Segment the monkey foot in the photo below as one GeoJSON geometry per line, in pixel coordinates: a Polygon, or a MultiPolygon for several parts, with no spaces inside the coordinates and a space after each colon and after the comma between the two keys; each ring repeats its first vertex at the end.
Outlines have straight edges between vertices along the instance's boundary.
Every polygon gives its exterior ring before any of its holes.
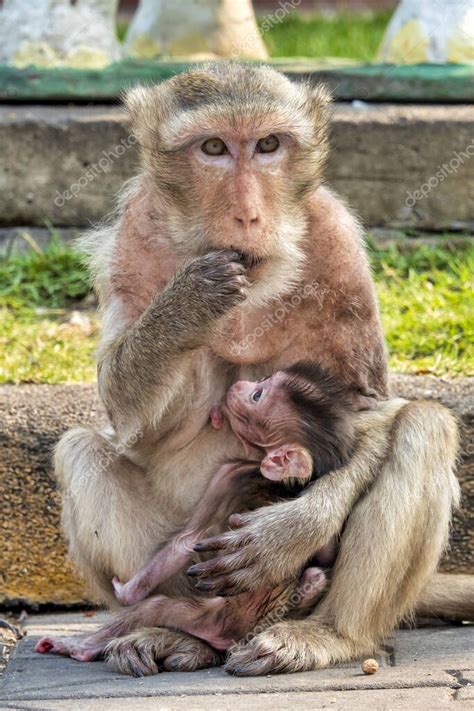
{"type": "Polygon", "coordinates": [[[171,671],[191,671],[215,666],[221,663],[221,655],[204,642],[188,635],[170,629],[153,627],[155,628],[142,628],[122,637],[113,640],[106,646],[105,655],[108,666],[115,670],[125,674],[137,677],[147,676],[155,674],[162,670],[171,671]]]}
{"type": "Polygon", "coordinates": [[[126,585],[119,580],[117,576],[114,576],[112,580],[112,584],[114,591],[115,596],[118,601],[124,604],[123,595],[124,597],[124,592],[126,585]]]}
{"type": "Polygon", "coordinates": [[[230,655],[225,665],[225,669],[228,673],[239,676],[254,676],[275,673],[289,673],[314,670],[349,661],[367,654],[370,650],[374,651],[373,646],[360,646],[353,641],[342,637],[322,619],[307,619],[301,620],[290,620],[278,623],[258,634],[246,646],[237,645],[230,655]]]}
{"type": "Polygon", "coordinates": [[[148,592],[147,590],[140,589],[132,583],[132,580],[126,583],[122,583],[115,575],[112,582],[116,599],[123,605],[129,606],[137,603],[145,599],[148,592]]]}
{"type": "Polygon", "coordinates": [[[100,656],[103,651],[105,644],[89,643],[84,639],[73,637],[55,637],[45,636],[39,640],[35,647],[35,651],[41,653],[55,653],[70,657],[78,661],[87,662],[91,661],[100,656]]]}
{"type": "MultiPolygon", "coordinates": [[[[255,676],[276,673],[289,673],[314,669],[322,665],[315,663],[314,650],[303,635],[295,634],[299,627],[298,623],[284,622],[275,625],[259,634],[245,646],[238,645],[232,652],[225,665],[225,670],[230,674],[238,676],[255,676]]],[[[302,627],[300,632],[305,633],[302,627]]]]}

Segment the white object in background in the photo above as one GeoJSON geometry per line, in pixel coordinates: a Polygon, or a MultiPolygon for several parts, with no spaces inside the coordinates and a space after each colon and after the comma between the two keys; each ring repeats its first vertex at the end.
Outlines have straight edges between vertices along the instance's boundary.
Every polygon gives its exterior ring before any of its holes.
{"type": "Polygon", "coordinates": [[[0,15],[0,62],[12,64],[19,67],[34,65],[42,67],[67,66],[94,68],[101,68],[121,57],[121,47],[116,35],[116,17],[118,0],[78,0],[73,4],[68,0],[5,0],[0,15]]]}
{"type": "Polygon", "coordinates": [[[140,0],[139,6],[127,33],[125,44],[126,52],[134,57],[150,58],[160,55],[174,56],[223,57],[266,59],[268,54],[258,29],[251,0],[140,0]]]}
{"type": "Polygon", "coordinates": [[[474,0],[401,0],[387,28],[378,53],[378,61],[400,64],[431,63],[462,63],[474,61],[474,0]]]}

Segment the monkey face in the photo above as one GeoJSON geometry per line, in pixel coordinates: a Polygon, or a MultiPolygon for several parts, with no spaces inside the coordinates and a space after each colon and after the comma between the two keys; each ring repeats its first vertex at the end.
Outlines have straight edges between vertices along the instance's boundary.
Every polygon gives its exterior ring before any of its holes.
{"type": "Polygon", "coordinates": [[[327,105],[330,97],[323,88],[293,83],[273,69],[223,62],[176,76],[152,89],[134,89],[126,96],[134,131],[140,143],[143,166],[156,190],[156,202],[167,216],[168,230],[175,243],[188,256],[193,252],[197,255],[213,249],[230,248],[239,251],[252,276],[278,272],[278,264],[286,264],[286,272],[277,275],[280,281],[287,280],[303,258],[298,246],[306,233],[307,225],[302,203],[311,196],[321,181],[322,169],[327,153],[327,105]]]}
{"type": "Polygon", "coordinates": [[[253,445],[263,447],[276,446],[281,442],[280,430],[284,434],[283,439],[288,436],[291,429],[293,416],[285,390],[286,375],[282,372],[278,372],[273,375],[258,382],[246,381],[238,381],[228,390],[224,412],[227,416],[233,430],[240,438],[253,445]]]}
{"type": "Polygon", "coordinates": [[[257,272],[271,256],[278,245],[282,229],[287,219],[290,206],[287,179],[291,157],[297,149],[295,141],[287,136],[275,133],[267,133],[265,126],[257,128],[250,123],[238,131],[223,122],[218,135],[198,137],[186,153],[191,184],[195,186],[196,200],[202,207],[203,228],[214,247],[238,249],[248,270],[257,272]]]}

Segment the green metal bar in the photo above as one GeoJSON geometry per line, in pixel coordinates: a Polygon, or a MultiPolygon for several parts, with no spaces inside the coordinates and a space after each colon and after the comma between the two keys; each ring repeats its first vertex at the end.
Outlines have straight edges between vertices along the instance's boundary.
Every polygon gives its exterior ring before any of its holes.
{"type": "MultiPolygon", "coordinates": [[[[349,100],[409,102],[442,102],[465,103],[474,101],[474,65],[376,65],[363,65],[343,61],[325,62],[303,58],[271,60],[270,64],[293,78],[326,82],[337,100],[349,100]]],[[[182,60],[177,61],[165,60],[145,61],[128,60],[111,65],[103,70],[75,69],[69,68],[41,69],[33,67],[20,69],[0,64],[0,101],[13,103],[17,101],[62,101],[85,100],[99,102],[116,100],[123,91],[137,84],[152,84],[162,81],[199,63],[182,60]]]]}

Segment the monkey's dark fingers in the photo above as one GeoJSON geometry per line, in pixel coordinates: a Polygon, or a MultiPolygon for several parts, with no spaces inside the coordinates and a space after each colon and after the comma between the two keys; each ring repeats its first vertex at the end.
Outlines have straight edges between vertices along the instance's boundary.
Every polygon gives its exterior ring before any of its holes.
{"type": "Polygon", "coordinates": [[[246,578],[248,571],[247,569],[243,572],[238,570],[231,574],[218,576],[210,579],[200,580],[195,585],[196,589],[203,592],[209,592],[222,597],[230,596],[234,596],[247,591],[248,589],[242,575],[244,572],[246,578]]]}
{"type": "Polygon", "coordinates": [[[225,550],[229,551],[236,550],[246,543],[243,537],[228,533],[223,535],[204,539],[194,545],[194,550],[197,552],[213,551],[220,550],[225,550]]]}
{"type": "Polygon", "coordinates": [[[206,577],[217,574],[230,572],[238,569],[246,565],[246,560],[244,560],[242,555],[238,553],[234,553],[232,554],[218,557],[190,566],[186,572],[187,575],[194,577],[206,577]]]}
{"type": "Polygon", "coordinates": [[[219,267],[230,267],[235,273],[244,274],[247,270],[241,256],[238,252],[231,250],[219,250],[207,254],[202,257],[198,257],[195,261],[196,264],[204,265],[212,269],[219,267]]]}

